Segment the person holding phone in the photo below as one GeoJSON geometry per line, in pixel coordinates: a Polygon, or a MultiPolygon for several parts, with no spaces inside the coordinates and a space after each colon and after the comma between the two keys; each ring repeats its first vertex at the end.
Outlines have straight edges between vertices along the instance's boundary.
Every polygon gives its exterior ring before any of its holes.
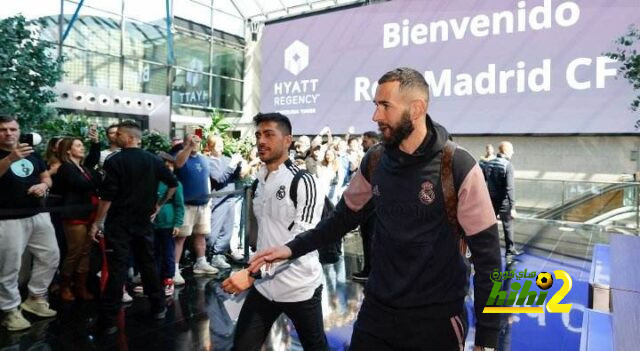
{"type": "Polygon", "coordinates": [[[51,309],[46,299],[46,294],[59,263],[59,250],[49,213],[40,213],[41,201],[53,184],[44,161],[34,153],[33,147],[25,143],[20,143],[20,125],[13,115],[0,114],[0,190],[0,243],[0,277],[0,309],[3,313],[1,325],[9,331],[16,331],[29,328],[31,324],[23,315],[19,308],[40,317],[55,317],[57,312],[51,309]],[[27,248],[35,257],[28,286],[29,296],[22,304],[18,283],[18,277],[22,261],[22,256],[27,248]]]}
{"type": "Polygon", "coordinates": [[[111,155],[116,152],[120,151],[120,147],[118,146],[116,137],[117,137],[118,126],[117,124],[111,125],[106,128],[106,132],[109,143],[109,148],[106,149],[100,152],[99,164],[100,168],[102,168],[106,159],[111,155]]]}
{"type": "Polygon", "coordinates": [[[179,266],[180,259],[186,237],[194,235],[193,243],[196,256],[196,262],[193,267],[193,274],[198,275],[216,275],[219,271],[207,262],[205,254],[206,246],[206,236],[211,233],[210,182],[210,166],[209,161],[201,152],[201,138],[196,135],[187,135],[184,140],[184,147],[176,156],[175,166],[178,179],[183,186],[185,209],[184,222],[175,241],[175,252],[176,272],[173,280],[175,285],[181,285],[185,283],[184,279],[180,273],[179,266]]]}

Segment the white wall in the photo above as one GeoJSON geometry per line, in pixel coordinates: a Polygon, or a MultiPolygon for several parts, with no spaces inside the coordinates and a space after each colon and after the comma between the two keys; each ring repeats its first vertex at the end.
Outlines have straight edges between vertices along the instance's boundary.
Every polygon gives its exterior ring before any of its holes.
{"type": "Polygon", "coordinates": [[[477,158],[483,155],[485,144],[492,143],[497,153],[497,147],[501,140],[507,140],[513,143],[515,151],[512,161],[518,178],[606,181],[616,181],[629,176],[636,172],[640,171],[640,162],[631,160],[633,151],[639,152],[640,148],[640,137],[636,136],[508,136],[504,137],[496,136],[454,136],[454,140],[468,150],[477,158]]]}

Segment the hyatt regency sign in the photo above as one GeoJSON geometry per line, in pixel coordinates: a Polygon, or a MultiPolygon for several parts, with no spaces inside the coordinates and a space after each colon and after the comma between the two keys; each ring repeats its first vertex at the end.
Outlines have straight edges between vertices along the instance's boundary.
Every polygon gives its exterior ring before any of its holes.
{"type": "Polygon", "coordinates": [[[463,1],[433,0],[397,1],[361,7],[267,25],[262,38],[262,89],[261,112],[279,111],[291,117],[296,134],[316,134],[327,124],[337,133],[344,133],[352,124],[359,133],[377,128],[371,120],[377,78],[387,71],[400,66],[412,67],[423,73],[431,88],[430,114],[456,134],[552,133],[637,133],[640,116],[628,109],[635,93],[626,79],[616,79],[617,64],[604,54],[615,50],[614,40],[626,33],[630,24],[640,25],[640,0],[607,1],[603,0],[575,1],[552,0],[520,1],[505,0],[463,1]]]}

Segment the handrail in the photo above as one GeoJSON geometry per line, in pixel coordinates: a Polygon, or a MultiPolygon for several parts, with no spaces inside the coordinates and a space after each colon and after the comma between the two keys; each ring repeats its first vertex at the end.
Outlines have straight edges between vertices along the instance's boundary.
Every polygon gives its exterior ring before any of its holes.
{"type": "Polygon", "coordinates": [[[515,180],[517,181],[521,180],[528,181],[544,182],[567,183],[584,183],[605,184],[609,184],[613,185],[616,184],[633,185],[640,186],[640,182],[634,181],[608,181],[586,180],[574,180],[568,179],[564,180],[558,179],[550,179],[536,178],[520,177],[516,177],[515,180]]]}

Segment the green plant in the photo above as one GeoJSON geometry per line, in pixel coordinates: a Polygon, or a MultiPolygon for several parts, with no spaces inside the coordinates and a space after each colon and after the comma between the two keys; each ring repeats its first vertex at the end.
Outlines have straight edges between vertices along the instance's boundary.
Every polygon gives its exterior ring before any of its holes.
{"type": "Polygon", "coordinates": [[[211,120],[212,124],[209,128],[209,134],[221,135],[225,135],[229,130],[232,126],[226,120],[224,114],[218,110],[214,110],[211,114],[211,120]]]}
{"type": "MultiPolygon", "coordinates": [[[[614,41],[617,46],[616,52],[611,52],[605,53],[605,55],[621,63],[618,72],[620,74],[629,81],[635,91],[640,91],[640,55],[638,52],[637,43],[640,43],[640,30],[634,25],[630,25],[627,33],[614,41]]],[[[633,98],[630,108],[634,111],[638,111],[640,108],[640,93],[633,98]]]]}
{"type": "Polygon", "coordinates": [[[239,152],[246,159],[255,143],[254,137],[246,137],[238,139],[233,138],[230,134],[232,126],[226,119],[223,113],[215,109],[211,114],[211,119],[212,123],[204,137],[203,143],[206,142],[206,137],[209,135],[219,135],[222,137],[224,144],[223,154],[229,156],[239,152]]]}
{"type": "Polygon", "coordinates": [[[85,138],[90,124],[88,118],[83,115],[69,114],[67,115],[63,115],[48,119],[41,124],[33,128],[33,130],[39,132],[46,141],[52,137],[74,137],[85,138]]]}
{"type": "Polygon", "coordinates": [[[159,151],[167,151],[171,148],[171,144],[170,139],[167,135],[151,130],[145,130],[142,135],[142,148],[150,152],[155,153],[159,151]]]}
{"type": "Polygon", "coordinates": [[[49,89],[62,79],[63,72],[61,66],[63,58],[53,59],[49,53],[55,48],[53,44],[39,39],[38,25],[45,25],[41,21],[28,23],[23,16],[19,15],[0,20],[0,105],[6,112],[16,114],[23,130],[30,130],[44,122],[51,115],[52,110],[46,105],[56,100],[56,94],[49,89]]]}
{"type": "MultiPolygon", "coordinates": [[[[87,136],[91,123],[87,116],[73,114],[69,114],[56,117],[48,120],[33,129],[41,134],[45,143],[52,137],[78,137],[88,142],[87,136]]],[[[168,136],[155,131],[145,130],[142,135],[142,148],[146,150],[154,153],[158,151],[166,151],[170,149],[170,140],[168,136]]],[[[103,127],[98,127],[98,132],[101,142],[105,145],[107,145],[106,131],[103,127]]]]}
{"type": "Polygon", "coordinates": [[[240,154],[243,158],[247,159],[251,151],[255,144],[255,138],[251,136],[246,136],[239,139],[235,139],[231,137],[223,138],[225,145],[223,153],[226,155],[231,155],[235,153],[240,154]]]}

